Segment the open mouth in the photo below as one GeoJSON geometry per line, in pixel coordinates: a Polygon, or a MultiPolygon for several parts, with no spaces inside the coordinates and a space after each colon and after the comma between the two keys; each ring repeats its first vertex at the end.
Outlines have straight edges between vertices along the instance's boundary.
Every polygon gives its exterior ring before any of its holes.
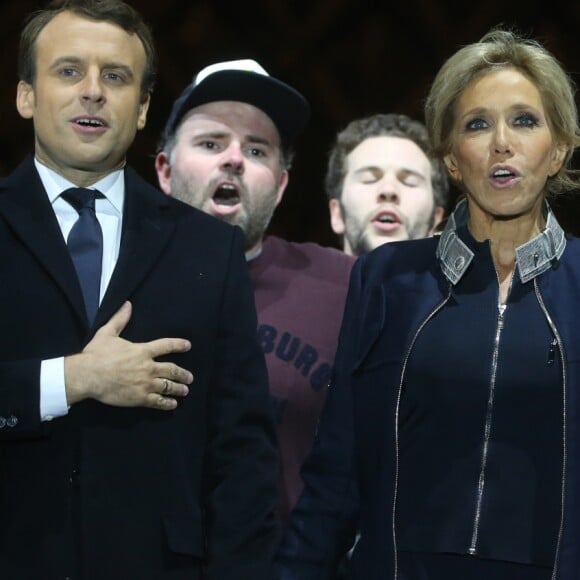
{"type": "Polygon", "coordinates": [[[229,220],[234,219],[242,209],[242,195],[243,191],[241,187],[231,182],[223,182],[217,186],[211,198],[211,213],[216,217],[229,220]]]}
{"type": "Polygon", "coordinates": [[[98,119],[92,118],[80,118],[75,120],[75,123],[81,126],[86,127],[96,128],[105,127],[105,123],[102,121],[98,119]]]}
{"type": "Polygon", "coordinates": [[[494,171],[492,175],[495,178],[500,178],[498,179],[506,178],[515,177],[515,173],[513,171],[506,169],[499,169],[495,171],[494,171]]]}
{"type": "Polygon", "coordinates": [[[390,225],[397,225],[401,223],[400,217],[393,211],[388,211],[384,210],[376,214],[372,221],[377,224],[390,225]]]}
{"type": "Polygon", "coordinates": [[[517,182],[521,176],[519,172],[515,169],[511,167],[507,166],[499,166],[491,169],[489,179],[497,186],[509,186],[517,182]]]}
{"type": "Polygon", "coordinates": [[[213,200],[216,205],[229,206],[229,207],[234,206],[240,203],[240,197],[238,188],[234,184],[228,183],[224,183],[219,186],[216,190],[213,196],[213,200]]]}
{"type": "Polygon", "coordinates": [[[395,211],[385,210],[381,210],[372,218],[372,223],[376,231],[389,234],[399,229],[402,223],[399,215],[395,211]]]}
{"type": "Polygon", "coordinates": [[[384,224],[396,224],[400,223],[400,221],[394,214],[390,213],[382,213],[375,217],[373,221],[384,224]]]}

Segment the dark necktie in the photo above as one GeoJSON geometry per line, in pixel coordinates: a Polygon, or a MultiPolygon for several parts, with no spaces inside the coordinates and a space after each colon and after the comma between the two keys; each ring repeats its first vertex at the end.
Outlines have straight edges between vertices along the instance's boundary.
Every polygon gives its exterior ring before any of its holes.
{"type": "Polygon", "coordinates": [[[100,284],[102,263],[103,245],[102,231],[95,213],[95,197],[103,197],[101,193],[95,190],[79,188],[71,188],[62,193],[61,197],[67,201],[79,214],[78,219],[73,226],[68,236],[67,245],[76,270],[82,291],[89,322],[93,322],[99,306],[100,284]]]}

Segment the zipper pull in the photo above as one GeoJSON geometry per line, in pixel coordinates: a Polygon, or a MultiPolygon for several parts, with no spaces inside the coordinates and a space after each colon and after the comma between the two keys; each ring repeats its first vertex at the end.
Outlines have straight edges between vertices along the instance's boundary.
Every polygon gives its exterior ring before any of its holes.
{"type": "Polygon", "coordinates": [[[548,366],[552,366],[554,364],[555,358],[555,353],[557,345],[557,341],[554,337],[551,342],[548,350],[547,363],[548,366]]]}
{"type": "Polygon", "coordinates": [[[498,307],[498,329],[503,329],[504,323],[504,318],[505,314],[506,306],[505,304],[499,304],[498,307]]]}

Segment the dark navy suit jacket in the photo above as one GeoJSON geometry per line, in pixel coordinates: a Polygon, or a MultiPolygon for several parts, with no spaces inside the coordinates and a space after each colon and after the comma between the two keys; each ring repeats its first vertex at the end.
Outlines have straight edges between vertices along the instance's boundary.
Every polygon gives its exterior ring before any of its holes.
{"type": "Polygon", "coordinates": [[[256,338],[256,316],[240,231],[168,197],[147,184],[129,168],[125,172],[126,194],[120,256],[93,328],[88,327],[80,287],[56,219],[30,157],[0,185],[0,420],[0,471],[0,569],[4,578],[35,580],[137,578],[144,580],[208,578],[270,578],[271,558],[278,535],[272,518],[277,470],[274,428],[268,396],[264,359],[256,338]],[[169,358],[195,374],[189,395],[171,413],[142,408],[117,408],[88,399],[73,406],[65,417],[41,423],[39,409],[39,372],[41,360],[80,352],[98,327],[105,323],[127,299],[133,303],[133,315],[121,337],[140,342],[166,337],[189,338],[192,350],[169,358]]]}

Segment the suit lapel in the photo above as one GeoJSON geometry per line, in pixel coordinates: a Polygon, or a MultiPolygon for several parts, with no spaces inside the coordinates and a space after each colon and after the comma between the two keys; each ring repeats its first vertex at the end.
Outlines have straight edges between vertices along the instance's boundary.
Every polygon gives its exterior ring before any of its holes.
{"type": "Polygon", "coordinates": [[[86,322],[86,315],[81,290],[75,270],[55,215],[34,165],[30,156],[0,185],[0,213],[17,236],[46,270],[48,274],[60,288],[80,318],[86,322]]]}
{"type": "Polygon", "coordinates": [[[135,172],[128,168],[125,174],[126,187],[122,237],[119,258],[97,316],[98,325],[106,322],[131,295],[155,265],[168,242],[175,227],[175,221],[172,217],[171,207],[168,198],[141,179],[135,172]]]}
{"type": "MultiPolygon", "coordinates": [[[[75,270],[55,215],[33,163],[33,158],[29,157],[8,177],[0,183],[0,214],[23,243],[43,266],[48,274],[61,289],[83,323],[87,324],[82,294],[75,270]]],[[[168,198],[148,184],[128,167],[125,174],[126,191],[121,246],[118,260],[95,322],[95,327],[100,326],[112,316],[124,301],[128,299],[154,266],[167,243],[175,227],[175,221],[168,198]]]]}

